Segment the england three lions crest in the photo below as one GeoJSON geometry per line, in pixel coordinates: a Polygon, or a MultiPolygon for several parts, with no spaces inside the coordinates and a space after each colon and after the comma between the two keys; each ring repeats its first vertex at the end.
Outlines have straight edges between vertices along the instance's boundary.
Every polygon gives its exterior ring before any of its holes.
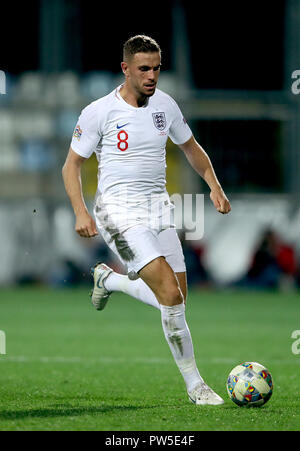
{"type": "Polygon", "coordinates": [[[166,127],[166,117],[164,112],[157,112],[159,113],[154,113],[152,114],[155,127],[159,130],[161,131],[165,129],[166,127]]]}

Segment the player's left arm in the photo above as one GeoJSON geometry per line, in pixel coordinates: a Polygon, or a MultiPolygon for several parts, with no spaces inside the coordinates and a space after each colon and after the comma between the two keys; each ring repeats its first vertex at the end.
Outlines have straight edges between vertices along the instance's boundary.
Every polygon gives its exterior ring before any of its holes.
{"type": "Polygon", "coordinates": [[[187,159],[191,165],[195,170],[205,181],[211,189],[210,197],[217,211],[223,214],[228,214],[231,210],[231,206],[229,201],[223,190],[221,185],[217,178],[213,167],[211,161],[209,157],[205,151],[195,139],[193,135],[187,142],[179,146],[184,153],[187,159]]]}

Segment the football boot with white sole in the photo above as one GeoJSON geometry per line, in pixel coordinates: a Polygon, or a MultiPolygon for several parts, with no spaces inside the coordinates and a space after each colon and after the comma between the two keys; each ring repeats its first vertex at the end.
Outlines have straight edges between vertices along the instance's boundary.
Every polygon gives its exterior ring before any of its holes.
{"type": "Polygon", "coordinates": [[[187,393],[191,402],[197,405],[220,405],[224,403],[224,400],[218,395],[208,386],[205,384],[198,384],[194,389],[187,393]]]}
{"type": "Polygon", "coordinates": [[[94,306],[96,310],[100,311],[104,309],[108,301],[111,294],[104,286],[104,282],[107,278],[113,271],[110,267],[103,263],[97,263],[91,270],[91,274],[94,280],[94,287],[90,294],[91,299],[94,306]]]}

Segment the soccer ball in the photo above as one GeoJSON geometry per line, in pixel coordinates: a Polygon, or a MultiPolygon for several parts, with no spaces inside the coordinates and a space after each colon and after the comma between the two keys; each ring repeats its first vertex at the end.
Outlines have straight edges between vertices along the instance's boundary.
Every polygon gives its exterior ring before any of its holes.
{"type": "Polygon", "coordinates": [[[233,368],[228,377],[227,384],[227,389],[230,399],[239,406],[258,407],[264,405],[271,397],[273,390],[273,383],[271,374],[265,367],[258,363],[254,362],[246,362],[233,368]]]}

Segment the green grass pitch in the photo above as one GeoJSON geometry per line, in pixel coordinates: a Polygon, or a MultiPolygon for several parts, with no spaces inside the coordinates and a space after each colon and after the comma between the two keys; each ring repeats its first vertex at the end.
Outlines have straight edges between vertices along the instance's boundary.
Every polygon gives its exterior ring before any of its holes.
{"type": "Polygon", "coordinates": [[[5,331],[7,354],[0,356],[0,430],[82,430],[115,431],[296,430],[300,430],[300,356],[292,353],[292,331],[300,329],[300,295],[296,294],[191,291],[189,295],[187,318],[192,334],[198,367],[206,382],[225,399],[225,405],[197,407],[188,401],[184,385],[163,335],[159,311],[122,294],[114,294],[104,312],[96,312],[90,304],[87,289],[50,290],[41,288],[23,288],[19,289],[2,289],[0,293],[0,330],[5,331]],[[257,361],[268,367],[274,378],[274,392],[272,398],[264,407],[255,409],[239,408],[228,397],[225,386],[228,373],[235,365],[245,361],[257,361]]]}

